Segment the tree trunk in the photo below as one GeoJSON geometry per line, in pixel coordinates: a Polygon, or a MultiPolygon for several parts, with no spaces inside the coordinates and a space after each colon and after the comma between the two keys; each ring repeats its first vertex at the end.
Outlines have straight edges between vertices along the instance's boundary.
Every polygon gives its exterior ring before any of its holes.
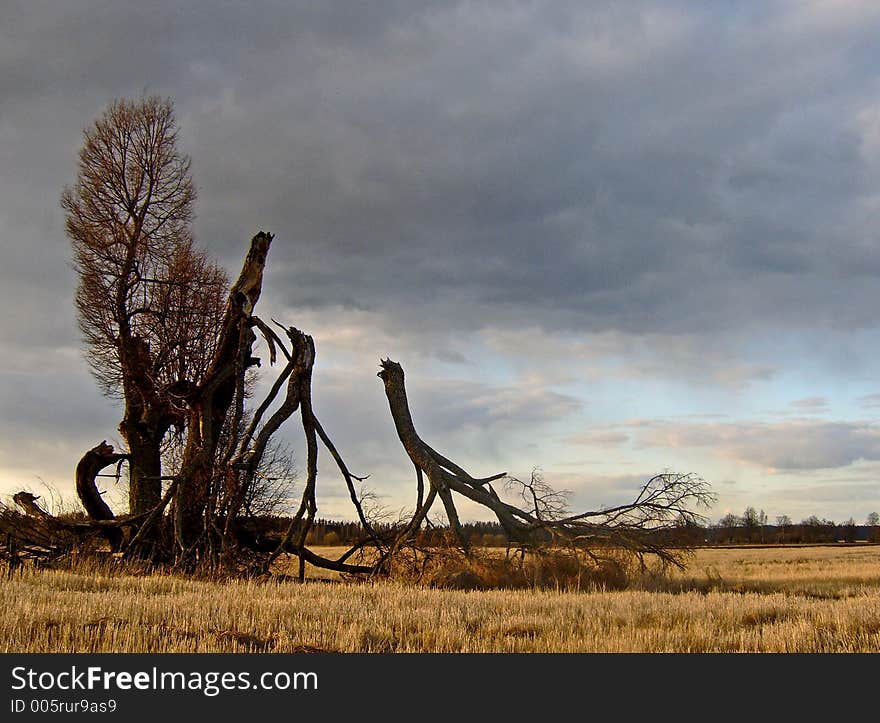
{"type": "Polygon", "coordinates": [[[203,533],[208,532],[203,520],[216,470],[215,461],[222,428],[237,391],[241,389],[247,368],[259,362],[250,355],[256,336],[251,328],[253,310],[260,296],[266,259],[273,235],[261,232],[254,236],[240,275],[230,291],[214,355],[199,388],[190,399],[191,412],[187,432],[187,441],[181,466],[180,481],[175,498],[174,526],[176,542],[182,553],[197,544],[203,533]]]}
{"type": "Polygon", "coordinates": [[[162,493],[161,468],[161,446],[163,435],[152,434],[124,421],[118,428],[128,444],[130,459],[129,510],[132,515],[139,515],[147,513],[160,503],[162,493]]]}
{"type": "Polygon", "coordinates": [[[181,470],[181,483],[174,504],[174,528],[175,538],[181,551],[185,551],[198,542],[201,533],[205,531],[204,516],[210,493],[214,470],[214,455],[216,451],[216,445],[208,445],[208,449],[201,448],[200,443],[189,442],[184,452],[184,464],[181,470]]]}
{"type": "Polygon", "coordinates": [[[531,525],[535,520],[530,515],[500,500],[491,489],[490,482],[506,477],[506,472],[481,479],[474,478],[459,466],[427,445],[416,432],[408,404],[402,367],[389,359],[381,362],[382,371],[377,374],[383,381],[393,420],[400,440],[417,470],[421,469],[427,477],[431,487],[444,504],[451,530],[465,549],[467,545],[459,520],[452,493],[454,491],[492,510],[510,538],[529,543],[532,533],[531,525]]]}

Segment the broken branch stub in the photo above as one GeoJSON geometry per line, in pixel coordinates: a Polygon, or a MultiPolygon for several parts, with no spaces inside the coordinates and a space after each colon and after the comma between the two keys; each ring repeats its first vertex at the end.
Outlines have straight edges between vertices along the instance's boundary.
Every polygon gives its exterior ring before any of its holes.
{"type": "MultiPolygon", "coordinates": [[[[98,489],[95,480],[98,473],[106,467],[130,459],[128,454],[115,453],[114,448],[105,440],[86,452],[77,465],[75,473],[75,483],[77,495],[91,520],[113,520],[115,516],[98,489]]],[[[115,552],[119,549],[123,540],[122,532],[117,528],[107,528],[102,533],[115,552]]]]}
{"type": "Polygon", "coordinates": [[[130,455],[123,453],[115,453],[114,448],[104,440],[84,454],[77,465],[75,475],[76,492],[88,516],[94,520],[105,520],[114,519],[114,514],[103,498],[97,487],[95,480],[99,472],[108,466],[128,459],[130,455]]]}

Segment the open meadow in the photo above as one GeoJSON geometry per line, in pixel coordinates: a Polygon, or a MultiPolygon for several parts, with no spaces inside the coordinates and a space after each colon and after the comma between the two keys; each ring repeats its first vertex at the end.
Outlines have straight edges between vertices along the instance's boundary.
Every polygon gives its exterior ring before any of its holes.
{"type": "Polygon", "coordinates": [[[215,582],[157,575],[142,576],[61,571],[27,572],[0,581],[0,648],[5,652],[488,652],[880,652],[880,545],[697,550],[687,570],[664,579],[635,580],[629,589],[617,591],[488,590],[474,591],[435,589],[385,581],[367,583],[268,581],[215,582]]]}

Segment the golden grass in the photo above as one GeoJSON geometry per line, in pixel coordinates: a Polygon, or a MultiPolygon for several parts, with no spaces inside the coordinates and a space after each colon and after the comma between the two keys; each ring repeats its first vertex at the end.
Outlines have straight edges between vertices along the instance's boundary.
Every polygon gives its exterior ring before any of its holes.
{"type": "Polygon", "coordinates": [[[210,582],[167,576],[137,576],[63,571],[31,572],[0,582],[0,651],[13,652],[285,652],[313,650],[355,652],[573,652],[604,651],[663,652],[711,651],[834,652],[880,652],[880,547],[758,549],[754,550],[699,550],[688,571],[664,582],[644,580],[640,589],[572,593],[527,590],[470,592],[429,589],[388,582],[361,584],[236,581],[210,582]]]}

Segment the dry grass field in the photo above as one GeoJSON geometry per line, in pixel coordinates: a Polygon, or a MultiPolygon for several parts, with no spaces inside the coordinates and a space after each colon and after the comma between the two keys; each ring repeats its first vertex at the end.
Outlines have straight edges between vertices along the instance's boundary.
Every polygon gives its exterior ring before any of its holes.
{"type": "Polygon", "coordinates": [[[530,590],[464,591],[431,589],[392,582],[361,583],[317,582],[310,584],[247,581],[213,582],[166,576],[115,575],[61,571],[31,572],[0,582],[0,650],[7,652],[276,652],[315,651],[370,652],[705,652],[763,651],[784,652],[880,652],[880,547],[824,547],[698,550],[687,571],[662,581],[644,580],[623,591],[566,592],[530,590]]]}

